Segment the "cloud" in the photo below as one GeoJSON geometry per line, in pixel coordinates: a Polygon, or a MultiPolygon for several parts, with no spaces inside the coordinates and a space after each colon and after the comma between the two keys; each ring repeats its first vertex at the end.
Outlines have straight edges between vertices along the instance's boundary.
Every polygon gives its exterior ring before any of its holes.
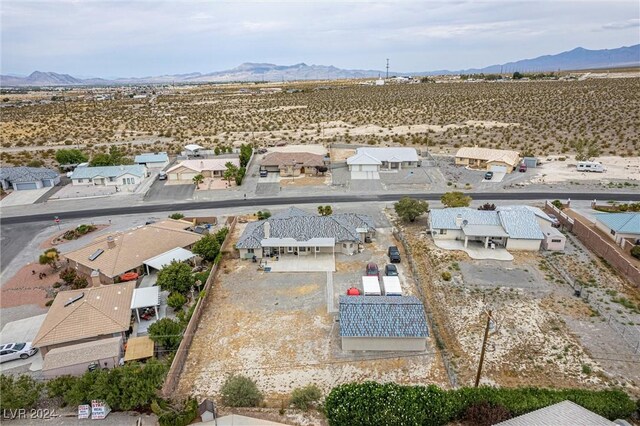
{"type": "Polygon", "coordinates": [[[603,25],[601,28],[605,30],[616,30],[634,28],[640,27],[640,19],[636,18],[632,18],[634,19],[630,19],[623,21],[613,22],[603,25]]]}

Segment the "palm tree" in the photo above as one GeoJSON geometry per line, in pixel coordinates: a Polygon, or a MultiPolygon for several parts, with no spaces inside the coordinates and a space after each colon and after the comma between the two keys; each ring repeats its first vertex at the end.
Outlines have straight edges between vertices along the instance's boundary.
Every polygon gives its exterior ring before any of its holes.
{"type": "Polygon", "coordinates": [[[193,179],[192,179],[197,188],[198,187],[200,186],[198,185],[204,182],[204,176],[201,174],[199,174],[195,176],[194,175],[193,179]]]}

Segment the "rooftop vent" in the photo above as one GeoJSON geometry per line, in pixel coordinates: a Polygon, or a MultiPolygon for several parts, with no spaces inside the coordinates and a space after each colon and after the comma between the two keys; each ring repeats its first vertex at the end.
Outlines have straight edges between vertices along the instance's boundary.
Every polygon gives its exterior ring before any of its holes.
{"type": "Polygon", "coordinates": [[[91,262],[92,261],[99,257],[104,251],[103,249],[98,249],[88,258],[91,262]]]}
{"type": "Polygon", "coordinates": [[[83,298],[84,296],[84,292],[73,298],[68,300],[64,305],[64,307],[66,307],[83,298]]]}

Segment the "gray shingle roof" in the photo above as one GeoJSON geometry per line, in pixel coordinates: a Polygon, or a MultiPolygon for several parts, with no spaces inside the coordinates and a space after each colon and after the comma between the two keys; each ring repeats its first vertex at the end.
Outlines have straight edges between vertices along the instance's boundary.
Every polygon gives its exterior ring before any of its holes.
{"type": "Polygon", "coordinates": [[[345,337],[425,337],[429,336],[423,304],[415,297],[411,296],[349,296],[341,295],[340,300],[340,336],[345,337]]]}
{"type": "Polygon", "coordinates": [[[106,178],[111,177],[116,178],[125,174],[129,174],[141,177],[144,177],[145,173],[145,167],[141,165],[123,165],[119,166],[81,167],[76,168],[71,176],[71,179],[85,179],[98,177],[102,177],[106,178]]]}
{"type": "Polygon", "coordinates": [[[364,227],[374,229],[372,219],[365,215],[345,213],[328,216],[318,216],[294,207],[290,208],[265,220],[249,223],[236,245],[237,248],[259,248],[261,240],[265,239],[264,225],[267,221],[270,225],[270,238],[292,238],[298,241],[307,241],[313,238],[334,238],[336,242],[347,241],[359,241],[360,237],[356,229],[364,227]]]}
{"type": "Polygon", "coordinates": [[[520,209],[516,210],[502,210],[498,211],[498,214],[503,227],[509,235],[509,238],[520,239],[536,239],[540,240],[544,239],[544,235],[541,230],[539,224],[536,219],[536,215],[531,211],[527,210],[520,209]]]}
{"type": "Polygon", "coordinates": [[[28,167],[2,167],[0,170],[0,179],[14,183],[33,182],[41,181],[43,179],[52,179],[60,176],[57,172],[46,168],[28,167]]]}
{"type": "Polygon", "coordinates": [[[501,225],[501,224],[496,211],[484,211],[463,207],[458,208],[432,209],[429,216],[431,223],[433,229],[460,229],[460,226],[456,225],[456,218],[459,214],[463,220],[467,220],[468,224],[477,225],[501,225]]]}
{"type": "Polygon", "coordinates": [[[604,426],[613,426],[617,424],[597,414],[586,409],[579,405],[567,400],[511,419],[497,424],[495,426],[532,426],[530,425],[540,426],[577,425],[604,426]]]}

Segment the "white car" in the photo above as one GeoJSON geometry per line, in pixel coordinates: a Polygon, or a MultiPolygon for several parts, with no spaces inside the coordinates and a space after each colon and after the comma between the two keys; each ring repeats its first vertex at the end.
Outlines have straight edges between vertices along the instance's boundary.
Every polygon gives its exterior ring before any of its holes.
{"type": "Polygon", "coordinates": [[[0,363],[1,363],[17,359],[26,359],[32,356],[38,352],[38,348],[33,348],[31,342],[25,343],[12,343],[0,345],[0,363]]]}

